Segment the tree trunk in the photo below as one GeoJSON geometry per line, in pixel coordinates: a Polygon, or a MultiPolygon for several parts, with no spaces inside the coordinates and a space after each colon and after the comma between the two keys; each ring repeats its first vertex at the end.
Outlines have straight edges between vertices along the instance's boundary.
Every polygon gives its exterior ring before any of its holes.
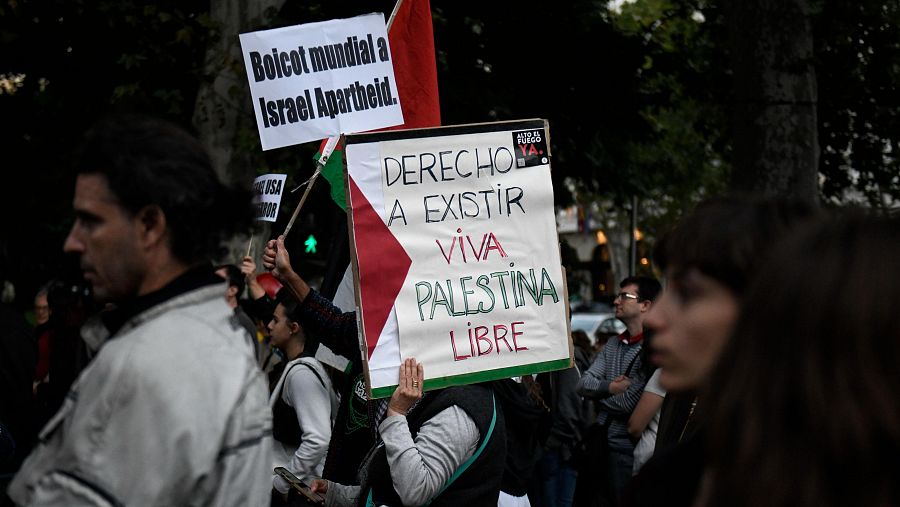
{"type": "Polygon", "coordinates": [[[810,202],[818,202],[818,186],[817,181],[819,152],[816,115],[817,87],[813,61],[813,38],[810,16],[809,0],[727,0],[726,3],[732,55],[736,101],[734,116],[734,166],[732,189],[795,198],[810,202]]]}
{"type": "MultiPolygon", "coordinates": [[[[219,29],[219,37],[213,41],[207,49],[204,69],[207,80],[201,84],[196,101],[193,121],[202,143],[209,151],[214,168],[222,181],[230,184],[250,186],[256,175],[256,162],[262,155],[234,149],[240,144],[240,134],[256,135],[255,119],[249,93],[249,86],[240,49],[239,33],[255,30],[262,25],[267,12],[278,12],[285,0],[220,0],[211,2],[210,17],[215,27],[219,29]]],[[[264,244],[270,233],[269,222],[259,222],[255,237],[235,237],[228,244],[226,258],[215,260],[224,263],[240,264],[240,260],[248,251],[248,246],[253,247],[250,253],[257,261],[258,271],[262,271],[260,259],[264,244]]]]}
{"type": "Polygon", "coordinates": [[[216,170],[223,181],[233,183],[246,181],[248,186],[256,174],[252,154],[242,155],[236,150],[241,132],[256,132],[255,120],[249,93],[249,87],[239,43],[239,33],[252,31],[261,26],[268,12],[278,12],[285,0],[219,0],[211,2],[210,17],[220,36],[208,46],[205,62],[205,74],[208,79],[200,87],[196,101],[193,121],[202,142],[210,152],[216,170]]]}

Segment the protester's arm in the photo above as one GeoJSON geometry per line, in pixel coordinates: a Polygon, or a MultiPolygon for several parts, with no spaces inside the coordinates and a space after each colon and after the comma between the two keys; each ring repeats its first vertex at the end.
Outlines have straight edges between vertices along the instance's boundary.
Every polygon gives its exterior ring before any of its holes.
{"type": "Polygon", "coordinates": [[[413,441],[406,418],[407,411],[423,396],[424,368],[413,358],[405,358],[400,367],[398,385],[390,400],[386,418],[379,426],[379,432],[384,442],[391,477],[394,488],[404,505],[423,505],[434,498],[453,473],[474,454],[480,435],[475,423],[465,411],[456,406],[446,408],[424,423],[413,441]]]}
{"type": "Polygon", "coordinates": [[[464,410],[454,406],[442,411],[423,425],[413,441],[405,416],[395,415],[387,417],[378,428],[384,441],[393,484],[404,505],[423,505],[433,498],[457,469],[474,454],[480,435],[475,423],[464,410]]]}
{"type": "Polygon", "coordinates": [[[307,334],[315,336],[335,353],[351,359],[360,357],[356,312],[343,312],[316,291],[311,289],[306,283],[291,267],[289,254],[284,246],[284,237],[280,236],[277,240],[270,240],[267,244],[263,257],[263,264],[294,293],[300,302],[296,315],[298,321],[307,334]]]}
{"type": "MultiPolygon", "coordinates": [[[[608,412],[614,415],[623,416],[628,416],[632,413],[640,398],[646,384],[646,379],[636,378],[638,379],[630,379],[630,384],[625,392],[613,395],[601,400],[600,405],[608,412]]],[[[634,366],[639,369],[639,363],[634,366]]]]}
{"type": "Polygon", "coordinates": [[[645,386],[644,390],[628,422],[628,432],[633,438],[638,439],[656,414],[660,410],[667,392],[659,384],[658,380],[661,372],[658,368],[650,378],[645,386]]]}
{"type": "Polygon", "coordinates": [[[636,440],[640,438],[643,432],[661,407],[664,397],[658,394],[644,390],[628,422],[628,431],[631,437],[636,440]]]}
{"type": "Polygon", "coordinates": [[[242,260],[240,267],[241,272],[244,274],[248,290],[252,300],[256,300],[266,295],[265,290],[256,278],[256,265],[252,257],[246,255],[242,260]]]}
{"type": "Polygon", "coordinates": [[[322,479],[315,479],[310,484],[310,488],[312,492],[325,496],[325,507],[351,507],[357,504],[357,501],[361,487],[357,485],[355,486],[349,486],[322,479]]]}
{"type": "Polygon", "coordinates": [[[555,391],[554,396],[557,401],[557,407],[547,444],[547,448],[565,448],[567,455],[571,450],[572,443],[579,439],[582,420],[581,407],[582,399],[576,391],[579,378],[577,369],[574,367],[549,374],[557,377],[552,387],[555,391]]]}
{"type": "Polygon", "coordinates": [[[584,372],[579,380],[577,390],[579,395],[589,398],[605,398],[611,396],[610,387],[610,381],[606,379],[607,371],[608,357],[612,348],[608,342],[601,352],[597,354],[588,370],[584,372]]]}
{"type": "Polygon", "coordinates": [[[263,263],[266,268],[287,287],[291,290],[300,302],[304,301],[311,289],[305,281],[292,268],[289,254],[284,244],[284,235],[281,235],[275,240],[268,241],[263,255],[263,263]]]}
{"type": "MultiPolygon", "coordinates": [[[[300,429],[302,431],[301,442],[286,468],[304,482],[308,484],[319,475],[316,470],[318,465],[323,462],[331,436],[331,403],[329,394],[310,367],[303,365],[298,365],[292,369],[282,391],[282,399],[295,410],[300,429]]],[[[289,484],[279,476],[275,476],[273,486],[282,493],[289,491],[289,484]]]]}

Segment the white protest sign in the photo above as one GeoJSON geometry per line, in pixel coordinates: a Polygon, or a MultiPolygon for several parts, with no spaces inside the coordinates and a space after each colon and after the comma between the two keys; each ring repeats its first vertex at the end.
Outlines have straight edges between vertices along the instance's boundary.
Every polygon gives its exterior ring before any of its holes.
{"type": "Polygon", "coordinates": [[[254,204],[256,208],[256,220],[263,221],[276,222],[281,199],[284,192],[286,177],[284,174],[268,174],[256,177],[253,184],[253,188],[255,195],[254,200],[254,204]]]}
{"type": "Polygon", "coordinates": [[[414,357],[424,365],[426,390],[570,367],[571,351],[567,315],[567,298],[555,222],[546,122],[542,120],[521,121],[353,135],[347,136],[345,154],[349,179],[353,243],[364,359],[373,398],[388,397],[396,385],[401,358],[414,357]]]}
{"type": "Polygon", "coordinates": [[[240,34],[240,41],[263,151],[353,132],[359,132],[402,124],[403,118],[395,81],[383,14],[375,13],[357,17],[240,34]]]}

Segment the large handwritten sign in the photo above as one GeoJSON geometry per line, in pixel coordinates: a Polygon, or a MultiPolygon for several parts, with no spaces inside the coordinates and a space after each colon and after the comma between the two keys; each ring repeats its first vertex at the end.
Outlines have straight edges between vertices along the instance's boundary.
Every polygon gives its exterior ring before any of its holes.
{"type": "Polygon", "coordinates": [[[358,132],[402,124],[403,120],[396,85],[383,15],[376,13],[357,17],[241,34],[240,41],[263,151],[352,132],[358,132]]]}
{"type": "Polygon", "coordinates": [[[567,320],[567,298],[555,224],[547,123],[543,120],[522,121],[354,135],[346,136],[346,160],[349,179],[352,229],[360,324],[372,397],[389,396],[397,382],[397,367],[402,357],[414,357],[425,365],[426,389],[496,379],[569,367],[571,350],[567,320]]]}

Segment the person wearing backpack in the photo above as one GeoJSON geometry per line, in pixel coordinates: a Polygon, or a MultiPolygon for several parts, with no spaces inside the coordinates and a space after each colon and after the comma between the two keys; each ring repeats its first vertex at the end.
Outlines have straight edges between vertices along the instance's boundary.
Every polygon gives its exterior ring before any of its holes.
{"type": "MultiPolygon", "coordinates": [[[[334,421],[339,403],[330,378],[322,364],[311,355],[311,351],[305,349],[307,340],[303,330],[293,316],[299,302],[288,289],[284,288],[278,292],[273,317],[268,326],[271,336],[271,343],[285,355],[285,361],[279,364],[278,372],[274,370],[269,382],[277,379],[271,390],[269,405],[273,412],[273,436],[275,440],[275,467],[284,467],[307,485],[321,476],[334,421]]],[[[273,475],[272,505],[283,505],[286,501],[291,487],[281,476],[273,475]]]]}

